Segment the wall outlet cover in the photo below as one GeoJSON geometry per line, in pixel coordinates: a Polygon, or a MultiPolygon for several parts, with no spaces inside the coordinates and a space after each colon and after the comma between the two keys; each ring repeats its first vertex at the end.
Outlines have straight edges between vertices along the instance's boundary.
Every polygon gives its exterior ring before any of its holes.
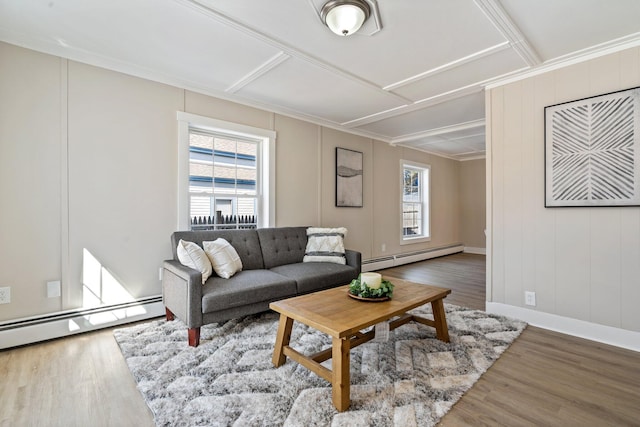
{"type": "Polygon", "coordinates": [[[9,287],[0,287],[0,304],[7,304],[11,302],[11,288],[9,287]]]}
{"type": "Polygon", "coordinates": [[[525,304],[531,306],[535,306],[536,304],[536,293],[531,291],[525,291],[525,304]]]}
{"type": "Polygon", "coordinates": [[[60,297],[61,295],[61,282],[59,281],[51,281],[47,282],[47,297],[49,298],[60,297]]]}

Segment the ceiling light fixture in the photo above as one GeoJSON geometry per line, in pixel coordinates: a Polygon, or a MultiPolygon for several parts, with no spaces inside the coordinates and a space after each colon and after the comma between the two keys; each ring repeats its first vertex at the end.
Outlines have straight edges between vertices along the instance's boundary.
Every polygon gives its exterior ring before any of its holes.
{"type": "Polygon", "coordinates": [[[324,23],[336,34],[342,36],[348,36],[358,31],[363,24],[369,17],[371,12],[369,4],[364,0],[329,0],[323,7],[321,11],[321,17],[324,23]]]}

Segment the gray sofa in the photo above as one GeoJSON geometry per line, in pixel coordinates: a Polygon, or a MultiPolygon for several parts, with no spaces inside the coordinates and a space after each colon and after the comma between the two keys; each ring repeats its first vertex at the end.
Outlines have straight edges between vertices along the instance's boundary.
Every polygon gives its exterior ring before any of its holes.
{"type": "Polygon", "coordinates": [[[164,261],[162,278],[163,300],[166,310],[167,321],[177,317],[187,324],[189,345],[196,347],[199,343],[201,326],[267,310],[270,302],[350,283],[361,271],[361,253],[350,250],[345,251],[346,265],[324,262],[302,262],[307,244],[306,227],[284,227],[242,230],[188,231],[172,233],[173,260],[164,261]],[[200,272],[183,265],[178,261],[177,246],[180,239],[197,243],[201,248],[204,241],[212,241],[221,237],[228,241],[239,254],[244,269],[228,279],[223,279],[214,273],[203,286],[200,272]]]}

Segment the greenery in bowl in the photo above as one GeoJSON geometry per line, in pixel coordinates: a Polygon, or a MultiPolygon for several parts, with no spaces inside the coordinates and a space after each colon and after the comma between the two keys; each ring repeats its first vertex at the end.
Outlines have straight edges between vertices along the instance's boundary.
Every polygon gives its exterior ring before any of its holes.
{"type": "Polygon", "coordinates": [[[365,298],[378,298],[387,297],[391,298],[393,291],[394,285],[390,282],[388,280],[382,279],[379,289],[370,288],[367,284],[361,281],[360,276],[352,281],[349,286],[349,292],[353,295],[365,298]]]}

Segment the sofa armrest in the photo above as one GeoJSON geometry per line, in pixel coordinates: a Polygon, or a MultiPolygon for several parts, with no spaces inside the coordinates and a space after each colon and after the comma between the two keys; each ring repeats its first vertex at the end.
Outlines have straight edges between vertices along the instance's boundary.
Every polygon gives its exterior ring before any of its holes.
{"type": "Polygon", "coordinates": [[[202,276],[200,272],[191,268],[185,266],[175,260],[168,260],[163,262],[162,288],[164,305],[190,328],[196,328],[202,326],[202,276]]]}
{"type": "Polygon", "coordinates": [[[357,251],[346,249],[345,248],[345,253],[346,261],[347,265],[354,267],[358,272],[359,275],[361,272],[361,253],[357,251]]]}

